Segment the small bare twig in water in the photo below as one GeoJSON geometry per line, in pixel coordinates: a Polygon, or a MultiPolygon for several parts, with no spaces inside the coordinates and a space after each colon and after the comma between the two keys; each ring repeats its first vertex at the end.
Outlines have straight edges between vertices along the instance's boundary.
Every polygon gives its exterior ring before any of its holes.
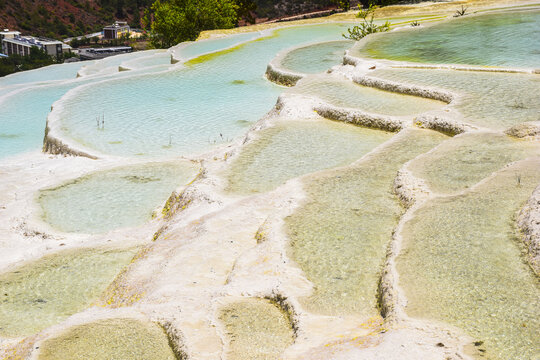
{"type": "Polygon", "coordinates": [[[460,17],[466,15],[466,12],[468,8],[463,6],[462,4],[460,11],[459,8],[453,16],[454,17],[460,17]]]}

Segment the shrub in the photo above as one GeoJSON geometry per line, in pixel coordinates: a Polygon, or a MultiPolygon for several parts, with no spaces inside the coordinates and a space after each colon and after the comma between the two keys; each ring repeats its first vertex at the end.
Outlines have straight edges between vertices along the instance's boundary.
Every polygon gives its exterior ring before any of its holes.
{"type": "Polygon", "coordinates": [[[357,41],[361,39],[370,34],[380,32],[385,32],[390,30],[390,24],[387,20],[383,25],[376,25],[373,21],[374,14],[377,6],[370,5],[368,9],[364,10],[360,9],[360,11],[357,15],[357,17],[362,18],[363,22],[353,27],[348,29],[348,34],[341,34],[344,38],[353,40],[357,41]]]}

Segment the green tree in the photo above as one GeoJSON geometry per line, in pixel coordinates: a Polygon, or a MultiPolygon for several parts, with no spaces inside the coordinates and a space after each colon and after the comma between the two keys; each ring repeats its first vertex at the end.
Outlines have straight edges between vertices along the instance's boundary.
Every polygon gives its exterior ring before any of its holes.
{"type": "Polygon", "coordinates": [[[254,0],[236,0],[236,3],[238,7],[237,13],[238,19],[243,19],[247,22],[253,24],[255,23],[255,20],[253,16],[253,12],[257,9],[257,5],[252,1],[254,0]]]}
{"type": "Polygon", "coordinates": [[[345,11],[349,11],[350,9],[350,0],[334,0],[334,3],[341,9],[345,11]]]}
{"type": "Polygon", "coordinates": [[[234,0],[178,0],[162,1],[158,0],[151,6],[154,13],[154,20],[152,24],[152,43],[155,47],[166,48],[174,45],[183,41],[194,40],[198,37],[201,31],[222,28],[231,28],[235,26],[237,22],[237,11],[238,7],[234,0]]]}

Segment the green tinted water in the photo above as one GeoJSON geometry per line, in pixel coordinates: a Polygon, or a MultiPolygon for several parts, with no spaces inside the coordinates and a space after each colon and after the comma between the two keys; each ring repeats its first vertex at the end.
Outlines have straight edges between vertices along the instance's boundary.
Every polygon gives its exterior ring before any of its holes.
{"type": "Polygon", "coordinates": [[[514,12],[487,14],[479,16],[467,16],[430,27],[388,33],[369,42],[359,51],[353,51],[352,55],[369,56],[369,57],[427,63],[453,63],[477,65],[486,65],[528,67],[537,67],[540,63],[540,43],[530,40],[540,36],[540,11],[514,12]]]}
{"type": "Polygon", "coordinates": [[[281,66],[286,69],[296,72],[313,74],[311,73],[321,73],[331,68],[332,66],[341,64],[345,51],[351,47],[354,43],[353,41],[334,41],[311,45],[295,49],[286,54],[281,62],[281,66]]]}
{"type": "Polygon", "coordinates": [[[377,146],[390,138],[391,134],[381,131],[373,130],[327,120],[299,121],[280,123],[276,126],[259,132],[260,138],[244,147],[227,172],[228,184],[228,191],[239,193],[250,193],[268,191],[273,189],[290,179],[306,174],[329,168],[346,165],[356,160],[377,146]]]}
{"type": "Polygon", "coordinates": [[[412,96],[399,94],[359,85],[347,80],[338,77],[327,75],[315,75],[303,79],[294,87],[289,90],[291,92],[304,94],[318,97],[322,100],[336,106],[353,108],[357,108],[368,112],[389,115],[406,115],[417,114],[436,109],[441,108],[447,104],[439,101],[412,96]]]}
{"type": "Polygon", "coordinates": [[[431,86],[450,90],[462,95],[460,101],[456,106],[462,115],[464,121],[481,126],[499,130],[508,128],[517,124],[528,121],[540,121],[540,103],[538,95],[540,91],[540,75],[497,73],[472,72],[445,70],[411,69],[392,69],[390,70],[377,70],[372,73],[373,76],[400,82],[431,86]]]}
{"type": "Polygon", "coordinates": [[[427,202],[403,228],[404,249],[398,258],[397,267],[400,274],[400,282],[408,299],[407,313],[412,316],[440,320],[459,327],[487,346],[487,359],[509,359],[522,360],[537,359],[540,354],[540,343],[537,338],[540,333],[540,288],[538,279],[522,259],[514,227],[514,216],[540,181],[540,160],[537,160],[505,169],[495,177],[465,195],[437,199],[427,202]],[[518,185],[517,176],[521,179],[518,185]]]}
{"type": "Polygon", "coordinates": [[[485,133],[470,133],[449,140],[442,144],[429,154],[413,161],[409,167],[413,174],[425,180],[431,190],[440,193],[450,193],[463,190],[475,184],[501,168],[505,165],[514,161],[522,159],[535,153],[540,153],[539,143],[515,139],[501,134],[485,133]]]}
{"type": "Polygon", "coordinates": [[[221,309],[220,320],[224,323],[228,337],[229,343],[227,358],[231,360],[281,359],[283,351],[293,343],[293,338],[294,334],[288,319],[284,313],[270,301],[261,299],[248,299],[230,304],[221,309]]]}
{"type": "Polygon", "coordinates": [[[39,200],[43,213],[44,220],[60,230],[70,232],[77,232],[98,233],[122,227],[135,226],[140,225],[151,218],[153,210],[162,205],[176,188],[184,185],[191,181],[197,174],[198,166],[183,161],[176,163],[153,163],[119,168],[94,173],[77,179],[55,188],[44,190],[40,192],[39,200]]]}
{"type": "Polygon", "coordinates": [[[120,270],[130,262],[137,249],[133,248],[122,250],[98,249],[71,250],[48,256],[17,268],[13,271],[0,275],[0,336],[10,337],[27,336],[62,321],[71,315],[80,311],[92,304],[113,280],[120,270]]]}
{"type": "Polygon", "coordinates": [[[392,231],[397,224],[402,213],[402,209],[397,198],[392,191],[392,185],[397,172],[405,162],[433,148],[447,137],[433,131],[409,129],[399,135],[383,148],[357,164],[345,169],[330,171],[307,180],[305,184],[308,200],[296,213],[286,219],[287,232],[290,238],[290,255],[298,264],[309,280],[313,282],[315,287],[312,295],[301,300],[304,306],[310,311],[333,315],[356,313],[365,316],[377,315],[376,300],[377,286],[388,243],[391,239],[392,231]]]}
{"type": "Polygon", "coordinates": [[[39,357],[40,360],[63,360],[68,359],[73,360],[77,359],[84,360],[90,359],[97,360],[132,360],[136,359],[153,360],[176,360],[175,356],[169,345],[167,337],[162,328],[155,324],[132,319],[107,319],[73,327],[57,337],[47,340],[42,344],[39,357]]]}

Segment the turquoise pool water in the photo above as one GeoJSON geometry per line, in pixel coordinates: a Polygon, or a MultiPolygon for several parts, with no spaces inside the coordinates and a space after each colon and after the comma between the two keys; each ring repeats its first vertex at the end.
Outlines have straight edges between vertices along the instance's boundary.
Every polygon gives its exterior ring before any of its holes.
{"type": "Polygon", "coordinates": [[[370,41],[358,51],[354,51],[351,55],[356,55],[387,59],[427,63],[451,63],[477,65],[528,67],[538,68],[540,64],[540,42],[530,40],[540,38],[540,10],[526,12],[514,12],[487,14],[478,16],[467,16],[430,27],[394,32],[377,37],[375,41],[370,41]]]}
{"type": "Polygon", "coordinates": [[[72,83],[70,84],[42,86],[34,86],[4,99],[0,104],[2,110],[0,113],[0,158],[40,148],[43,141],[45,121],[51,108],[51,104],[62,96],[70,89],[77,85],[72,83]]]}
{"type": "Polygon", "coordinates": [[[82,67],[90,64],[93,62],[77,62],[72,63],[53,65],[33,70],[20,72],[3,77],[0,77],[0,91],[4,91],[8,87],[10,88],[15,85],[22,85],[26,84],[60,80],[67,80],[76,78],[78,70],[82,67]]]}
{"type": "Polygon", "coordinates": [[[311,45],[292,50],[281,60],[281,67],[295,72],[312,74],[313,73],[321,73],[331,68],[332,66],[341,64],[345,51],[351,47],[354,43],[353,41],[342,41],[344,40],[311,45]]]}
{"type": "Polygon", "coordinates": [[[171,54],[166,50],[155,50],[149,53],[145,56],[132,59],[121,62],[119,66],[130,69],[139,69],[161,65],[171,65],[171,54]]]}
{"type": "Polygon", "coordinates": [[[16,89],[0,99],[0,158],[41,149],[43,142],[44,130],[47,116],[51,109],[51,105],[68,91],[78,86],[105,79],[112,78],[117,79],[131,76],[138,73],[150,73],[162,71],[166,69],[159,66],[155,66],[148,68],[137,69],[128,72],[114,73],[105,76],[88,78],[84,78],[55,82],[45,82],[41,85],[23,86],[25,89],[16,89]]]}
{"type": "Polygon", "coordinates": [[[62,231],[73,232],[100,233],[116,228],[140,225],[151,218],[153,210],[162,205],[176,188],[186,184],[194,178],[199,170],[197,165],[183,161],[175,163],[154,163],[118,168],[107,171],[98,172],[82,177],[52,189],[42,191],[39,198],[44,220],[62,231]]]}
{"type": "Polygon", "coordinates": [[[157,156],[196,153],[210,149],[217,144],[227,142],[246,132],[246,123],[256,121],[271,109],[282,89],[266,80],[263,76],[268,62],[281,50],[301,43],[339,39],[346,26],[334,24],[296,27],[277,30],[276,36],[257,41],[249,42],[234,51],[211,57],[204,61],[164,73],[101,83],[97,86],[90,86],[65,99],[63,111],[57,114],[62,120],[65,136],[70,137],[90,148],[103,152],[118,155],[138,155],[157,156]],[[95,116],[105,115],[105,130],[97,129],[95,116]]]}

